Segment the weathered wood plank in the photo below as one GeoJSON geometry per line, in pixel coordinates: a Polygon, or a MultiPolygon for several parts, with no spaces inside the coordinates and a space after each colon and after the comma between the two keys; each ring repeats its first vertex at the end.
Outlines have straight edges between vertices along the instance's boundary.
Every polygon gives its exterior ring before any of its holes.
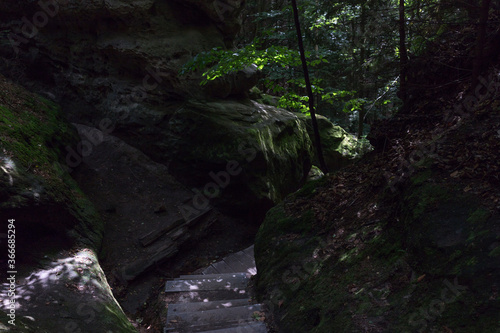
{"type": "Polygon", "coordinates": [[[180,292],[176,302],[178,303],[199,302],[216,301],[220,300],[237,299],[249,299],[249,295],[246,291],[242,290],[232,291],[234,290],[217,290],[215,291],[200,291],[180,292]]]}
{"type": "Polygon", "coordinates": [[[226,257],[224,260],[228,266],[230,266],[236,272],[248,272],[250,269],[255,268],[255,262],[253,258],[248,256],[242,252],[237,252],[226,257]]]}
{"type": "Polygon", "coordinates": [[[226,276],[241,277],[248,277],[247,273],[241,272],[237,272],[239,273],[217,273],[213,274],[193,275],[182,275],[178,278],[176,280],[197,279],[219,278],[228,277],[226,276]]]}
{"type": "Polygon", "coordinates": [[[252,304],[247,290],[249,278],[256,273],[253,245],[245,250],[229,255],[222,260],[211,265],[202,271],[202,275],[183,275],[179,278],[166,283],[166,292],[178,293],[176,303],[168,306],[166,332],[244,333],[267,333],[267,328],[265,324],[254,319],[256,312],[261,312],[261,304],[252,304]]]}
{"type": "Polygon", "coordinates": [[[213,278],[193,279],[179,280],[167,281],[165,291],[168,292],[197,291],[208,290],[245,290],[248,284],[248,278],[245,276],[232,276],[232,274],[228,274],[227,276],[220,278],[213,278]]]}
{"type": "Polygon", "coordinates": [[[178,313],[191,312],[212,310],[217,309],[221,309],[233,307],[244,306],[251,305],[251,300],[243,298],[241,299],[223,300],[204,302],[181,303],[171,304],[168,307],[168,318],[178,313]]]}
{"type": "Polygon", "coordinates": [[[254,245],[251,246],[242,251],[243,252],[250,257],[254,259],[254,245]]]}
{"type": "Polygon", "coordinates": [[[210,267],[205,268],[202,272],[202,274],[206,275],[221,274],[213,265],[208,266],[210,267]]]}
{"type": "MultiPolygon", "coordinates": [[[[234,272],[234,269],[233,269],[229,266],[227,264],[224,260],[222,260],[218,262],[211,265],[212,268],[214,268],[210,270],[211,272],[214,270],[216,271],[213,273],[230,273],[234,272]]],[[[202,272],[204,273],[208,273],[208,270],[204,271],[202,272]]]]}
{"type": "Polygon", "coordinates": [[[265,324],[263,323],[251,323],[253,324],[242,325],[235,327],[220,329],[214,330],[204,331],[201,333],[267,333],[267,328],[265,324]]]}
{"type": "Polygon", "coordinates": [[[254,312],[259,312],[261,309],[260,303],[255,305],[251,305],[203,311],[180,313],[168,318],[168,325],[171,327],[175,327],[184,328],[185,331],[201,332],[206,330],[219,329],[233,327],[244,324],[249,324],[255,322],[253,316],[254,312]]]}

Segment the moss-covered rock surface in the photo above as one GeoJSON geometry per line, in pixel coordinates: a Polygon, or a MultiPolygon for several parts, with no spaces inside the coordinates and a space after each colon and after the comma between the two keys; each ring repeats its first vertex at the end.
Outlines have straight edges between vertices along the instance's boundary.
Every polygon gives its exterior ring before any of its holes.
{"type": "MultiPolygon", "coordinates": [[[[66,147],[78,143],[78,137],[73,127],[64,121],[57,105],[34,94],[0,77],[0,222],[2,235],[9,233],[9,249],[15,236],[15,258],[9,258],[9,273],[2,264],[2,280],[9,278],[0,291],[2,302],[0,306],[0,330],[10,332],[135,332],[135,330],[114,298],[97,258],[103,236],[104,222],[70,175],[63,158],[66,147]]],[[[7,254],[7,238],[2,236],[0,245],[2,253],[7,254]]]]}
{"type": "Polygon", "coordinates": [[[52,102],[30,93],[19,86],[13,85],[2,77],[0,83],[0,166],[2,167],[0,177],[0,207],[2,217],[14,218],[19,217],[18,228],[25,231],[38,232],[38,236],[55,234],[70,241],[77,241],[95,248],[99,248],[104,226],[93,207],[71,177],[64,159],[67,147],[76,146],[79,139],[75,129],[63,120],[58,106],[52,102]]]}
{"type": "Polygon", "coordinates": [[[401,136],[391,136],[387,144],[395,146],[384,153],[372,154],[361,161],[321,180],[309,183],[270,211],[259,231],[255,246],[258,274],[256,284],[258,296],[267,306],[275,330],[281,332],[500,332],[500,298],[498,293],[500,240],[500,194],[496,174],[500,144],[497,135],[500,113],[495,100],[478,106],[475,113],[449,129],[431,136],[431,130],[447,125],[437,117],[436,123],[418,122],[408,116],[407,121],[415,131],[411,136],[401,130],[401,136]]]}
{"type": "MultiPolygon", "coordinates": [[[[76,252],[61,251],[40,263],[43,268],[33,269],[29,275],[21,275],[17,283],[15,301],[16,308],[15,313],[4,303],[0,312],[1,332],[39,332],[43,333],[62,332],[138,332],[130,323],[114,297],[94,251],[87,249],[82,249],[76,252]],[[12,323],[12,313],[16,317],[12,323]]],[[[2,291],[2,298],[6,297],[5,291],[2,291]]]]}
{"type": "MultiPolygon", "coordinates": [[[[333,171],[345,166],[359,159],[366,151],[370,150],[369,143],[360,141],[346,131],[340,126],[334,124],[327,118],[320,115],[316,115],[325,162],[330,171],[333,171]]],[[[306,126],[308,134],[313,141],[314,135],[312,123],[310,115],[298,114],[299,118],[303,121],[306,126]]],[[[315,165],[319,165],[319,162],[315,152],[313,162],[315,165]]]]}
{"type": "Polygon", "coordinates": [[[248,101],[244,104],[240,102],[230,100],[218,102],[189,102],[174,115],[169,121],[170,138],[166,143],[169,148],[164,150],[169,153],[171,171],[192,186],[197,186],[207,199],[218,200],[234,210],[247,211],[258,209],[263,210],[271,204],[279,202],[287,194],[298,189],[303,182],[311,166],[312,154],[312,144],[304,125],[296,115],[285,110],[248,101]]]}

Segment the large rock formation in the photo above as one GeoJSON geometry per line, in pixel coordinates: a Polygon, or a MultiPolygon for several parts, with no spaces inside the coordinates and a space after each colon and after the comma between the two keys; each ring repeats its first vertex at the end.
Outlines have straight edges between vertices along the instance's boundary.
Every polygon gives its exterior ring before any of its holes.
{"type": "Polygon", "coordinates": [[[84,119],[83,112],[93,120],[91,115],[120,119],[120,123],[127,124],[135,123],[142,126],[153,123],[168,115],[169,106],[172,102],[188,97],[207,98],[199,86],[197,76],[180,78],[177,74],[182,65],[196,53],[225,45],[225,39],[235,33],[224,30],[226,26],[237,26],[237,18],[229,18],[239,10],[240,2],[236,0],[232,11],[227,6],[221,14],[220,1],[201,1],[202,5],[177,1],[160,1],[146,0],[132,3],[125,1],[85,1],[79,2],[59,1],[57,6],[47,8],[35,2],[21,5],[14,1],[2,2],[2,30],[6,31],[3,37],[1,53],[4,57],[3,71],[12,73],[26,75],[26,79],[39,81],[64,104],[78,106],[66,110],[78,119],[84,119]],[[219,15],[224,15],[224,21],[219,20],[219,15]],[[122,116],[125,111],[129,116],[122,116]]]}
{"type": "Polygon", "coordinates": [[[0,6],[2,40],[0,48],[0,70],[60,103],[71,122],[101,128],[103,123],[119,138],[143,152],[155,161],[171,166],[174,173],[190,180],[189,185],[204,188],[208,177],[199,177],[197,173],[217,172],[220,165],[238,158],[226,144],[246,140],[250,145],[266,147],[261,155],[238,182],[243,185],[239,191],[232,191],[231,196],[237,202],[258,203],[264,198],[274,202],[299,187],[309,167],[310,141],[302,135],[302,127],[298,128],[299,135],[292,134],[294,126],[301,126],[289,112],[240,101],[256,82],[258,72],[251,67],[200,87],[200,73],[178,76],[181,66],[198,53],[217,47],[231,47],[231,41],[238,30],[240,22],[238,17],[243,1],[173,1],[146,0],[140,1],[52,1],[24,4],[13,1],[3,2],[0,6]],[[208,156],[212,142],[223,154],[208,156]],[[219,102],[221,98],[239,100],[219,102]],[[179,130],[191,133],[189,138],[179,130]]]}
{"type": "MultiPolygon", "coordinates": [[[[213,182],[223,190],[216,201],[231,212],[240,211],[242,207],[257,213],[254,223],[266,208],[300,186],[310,166],[311,143],[304,126],[293,113],[253,103],[244,98],[248,89],[256,82],[257,71],[251,67],[200,88],[201,74],[177,75],[183,64],[200,52],[217,47],[229,47],[240,23],[238,17],[243,1],[105,0],[20,2],[9,0],[0,2],[0,71],[15,81],[59,104],[66,118],[78,125],[80,138],[71,127],[53,118],[47,119],[48,132],[38,141],[40,127],[35,120],[17,124],[19,141],[50,148],[49,156],[33,149],[2,155],[0,200],[3,218],[18,218],[24,224],[19,227],[39,231],[40,238],[24,236],[19,240],[27,250],[29,244],[48,246],[40,252],[48,255],[36,270],[30,265],[22,275],[23,287],[19,290],[34,301],[18,312],[20,321],[37,331],[79,330],[99,332],[114,331],[126,332],[133,329],[114,300],[107,283],[113,283],[115,293],[126,299],[123,306],[132,315],[148,298],[155,281],[143,276],[147,283],[136,283],[127,295],[124,285],[177,253],[180,244],[188,239],[194,243],[217,216],[218,224],[235,226],[202,199],[207,185],[213,182]],[[122,244],[120,250],[104,245],[105,271],[114,273],[105,278],[100,270],[95,253],[100,247],[104,226],[90,203],[68,175],[68,171],[92,197],[100,213],[108,217],[108,241],[122,244]],[[226,172],[232,177],[227,187],[216,182],[210,173],[226,172]],[[172,181],[170,171],[189,185],[187,189],[172,181]],[[63,319],[53,322],[46,320],[54,314],[63,319]],[[37,315],[35,308],[45,311],[45,315],[37,315]],[[34,174],[23,177],[22,169],[34,174]],[[196,224],[201,219],[205,219],[200,228],[196,224]],[[94,301],[87,298],[97,295],[94,301]]],[[[1,115],[9,126],[15,123],[13,117],[4,117],[3,108],[1,115]]],[[[31,103],[24,97],[15,103],[31,103]]]]}
{"type": "Polygon", "coordinates": [[[477,197],[463,192],[462,186],[450,182],[441,174],[426,171],[415,176],[406,190],[394,193],[388,198],[380,193],[373,193],[370,187],[358,187],[359,194],[354,197],[342,196],[340,183],[334,179],[312,183],[269,211],[256,239],[255,248],[258,273],[257,290],[281,332],[354,332],[363,331],[390,332],[425,332],[447,327],[454,332],[496,332],[498,328],[498,307],[497,286],[500,276],[498,261],[500,253],[500,217],[498,213],[483,206],[477,197]],[[323,198],[329,198],[339,209],[329,216],[324,210],[334,206],[323,198]],[[390,208],[391,201],[397,204],[390,208]],[[356,201],[361,202],[349,208],[356,201]]]}
{"type": "Polygon", "coordinates": [[[91,324],[93,332],[103,332],[119,328],[121,332],[134,332],[135,330],[114,298],[97,258],[96,252],[100,249],[104,228],[104,224],[89,201],[66,171],[62,154],[64,145],[76,141],[78,137],[75,130],[63,120],[57,107],[52,103],[28,92],[0,77],[0,218],[2,229],[0,241],[2,268],[2,279],[7,282],[2,285],[0,309],[1,329],[6,331],[25,332],[88,331],[91,324]],[[10,270],[5,277],[7,262],[10,270]]]}
{"type": "Polygon", "coordinates": [[[31,240],[40,244],[30,244],[27,239],[20,249],[48,245],[42,240],[46,237],[58,239],[63,243],[85,239],[87,243],[83,245],[99,249],[103,231],[103,225],[92,206],[81,192],[73,179],[67,173],[63,157],[65,145],[77,142],[78,136],[74,128],[64,121],[57,106],[51,102],[28,92],[22,88],[11,84],[4,78],[0,76],[0,84],[2,88],[0,95],[0,164],[2,172],[0,178],[0,210],[3,216],[19,217],[23,221],[20,227],[18,241],[22,242],[27,235],[33,233],[38,235],[31,240]],[[51,222],[45,223],[39,222],[45,220],[51,222]]]}
{"type": "Polygon", "coordinates": [[[285,193],[289,193],[300,187],[311,166],[312,153],[311,143],[304,124],[296,115],[288,111],[252,102],[244,104],[232,101],[203,103],[192,102],[179,109],[169,122],[170,137],[163,142],[157,142],[166,146],[165,153],[172,162],[169,167],[173,173],[192,186],[201,185],[200,189],[207,198],[220,198],[226,208],[245,213],[258,210],[262,213],[273,204],[280,201],[285,193]]]}

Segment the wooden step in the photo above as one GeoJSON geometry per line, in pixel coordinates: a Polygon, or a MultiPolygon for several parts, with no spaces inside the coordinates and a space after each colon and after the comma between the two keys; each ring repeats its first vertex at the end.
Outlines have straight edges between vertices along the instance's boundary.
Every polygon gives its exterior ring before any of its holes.
{"type": "Polygon", "coordinates": [[[244,306],[251,305],[252,301],[247,298],[240,298],[242,299],[223,300],[203,302],[180,303],[172,304],[168,305],[168,317],[177,313],[202,311],[227,308],[240,306],[244,306]]]}
{"type": "Polygon", "coordinates": [[[251,246],[246,249],[241,252],[243,252],[249,256],[253,258],[254,258],[254,245],[251,246]]]}
{"type": "Polygon", "coordinates": [[[234,272],[234,270],[223,260],[220,261],[211,265],[206,269],[203,272],[203,274],[213,274],[222,273],[222,274],[234,272]]]}
{"type": "Polygon", "coordinates": [[[257,272],[255,263],[251,263],[246,261],[240,261],[235,257],[231,257],[233,258],[227,259],[227,258],[211,265],[201,272],[206,275],[216,274],[220,273],[221,274],[239,271],[247,273],[254,276],[257,272]]]}
{"type": "Polygon", "coordinates": [[[255,262],[253,258],[254,257],[250,257],[243,252],[237,252],[226,257],[224,260],[227,264],[229,266],[234,270],[232,271],[242,272],[246,272],[250,269],[255,267],[255,262]]]}
{"type": "Polygon", "coordinates": [[[174,292],[197,291],[226,290],[231,290],[235,291],[239,290],[243,290],[247,287],[249,279],[244,275],[237,275],[233,273],[231,274],[223,274],[217,277],[211,278],[187,279],[183,279],[167,281],[166,285],[165,292],[174,292]]]}
{"type": "Polygon", "coordinates": [[[249,250],[243,250],[229,255],[225,258],[223,258],[227,260],[226,261],[231,259],[236,258],[241,261],[250,263],[254,265],[255,263],[254,257],[253,254],[249,254],[248,251],[249,250]]]}
{"type": "Polygon", "coordinates": [[[235,327],[220,329],[207,331],[199,332],[202,333],[267,333],[267,328],[265,324],[263,323],[254,323],[252,324],[244,325],[235,327]]]}
{"type": "Polygon", "coordinates": [[[173,279],[176,280],[182,280],[197,279],[218,278],[223,278],[227,276],[231,275],[234,277],[245,277],[250,278],[251,276],[246,273],[240,272],[238,273],[217,273],[213,274],[193,275],[182,275],[178,278],[173,279]]]}
{"type": "Polygon", "coordinates": [[[261,312],[261,307],[259,303],[255,305],[251,305],[234,307],[202,311],[178,313],[167,319],[167,329],[172,328],[176,329],[181,332],[200,332],[209,330],[229,328],[253,323],[255,322],[254,315],[255,312],[261,312]]]}
{"type": "Polygon", "coordinates": [[[253,245],[245,250],[232,254],[202,270],[200,275],[183,275],[166,283],[165,292],[171,293],[175,303],[168,305],[167,323],[164,333],[185,333],[194,332],[217,333],[267,333],[267,328],[263,322],[257,321],[256,317],[261,317],[261,304],[252,304],[247,289],[249,280],[256,272],[253,245]]]}
{"type": "Polygon", "coordinates": [[[231,290],[218,290],[214,291],[206,291],[184,292],[180,292],[177,298],[176,303],[201,302],[206,302],[223,300],[240,299],[249,299],[250,297],[246,290],[239,290],[235,291],[231,290]]]}
{"type": "Polygon", "coordinates": [[[202,271],[203,274],[215,274],[220,273],[241,272],[245,272],[254,275],[257,273],[254,257],[254,246],[252,245],[246,249],[229,255],[222,260],[211,265],[202,271]]]}

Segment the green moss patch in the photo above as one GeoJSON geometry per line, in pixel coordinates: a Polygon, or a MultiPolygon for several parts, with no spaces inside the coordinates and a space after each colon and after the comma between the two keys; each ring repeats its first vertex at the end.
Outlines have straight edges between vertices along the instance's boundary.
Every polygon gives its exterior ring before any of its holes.
{"type": "MultiPolygon", "coordinates": [[[[32,206],[40,207],[40,216],[32,216],[33,223],[53,223],[52,229],[59,229],[59,232],[70,231],[74,228],[77,232],[72,234],[76,239],[84,242],[87,246],[98,247],[102,238],[103,224],[93,206],[67,172],[63,158],[66,146],[73,145],[79,140],[76,130],[64,120],[57,105],[5,80],[0,77],[0,161],[5,173],[1,179],[6,184],[0,192],[0,208],[18,214],[32,206]],[[47,222],[41,221],[43,214],[54,215],[47,222]],[[57,216],[64,216],[58,220],[57,216]]],[[[22,213],[25,221],[29,220],[26,213],[22,213]]]]}
{"type": "Polygon", "coordinates": [[[485,223],[489,218],[492,214],[487,210],[481,207],[477,209],[468,217],[467,222],[474,224],[481,225],[485,223]]]}

